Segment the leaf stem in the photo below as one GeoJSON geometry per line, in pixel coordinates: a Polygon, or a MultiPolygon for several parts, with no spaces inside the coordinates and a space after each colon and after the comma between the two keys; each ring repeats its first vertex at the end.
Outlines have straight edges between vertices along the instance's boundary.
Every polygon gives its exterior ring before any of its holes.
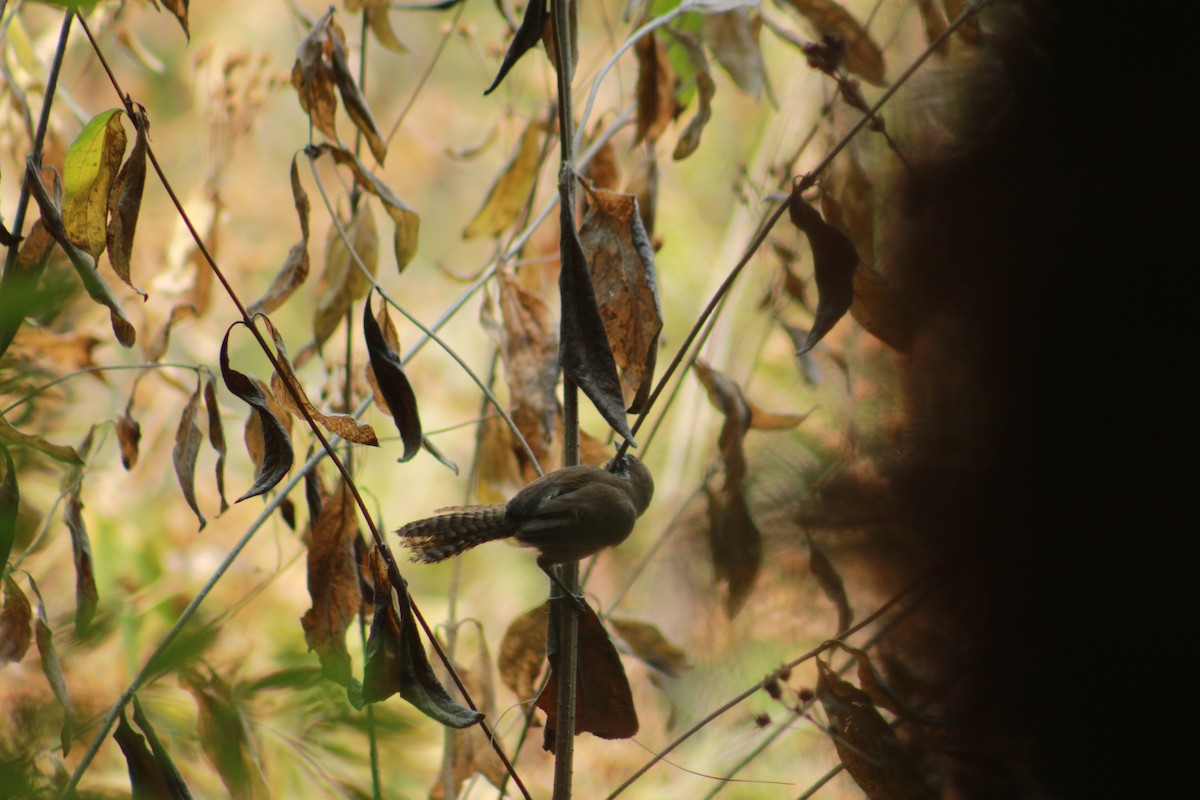
{"type": "Polygon", "coordinates": [[[204,367],[187,364],[163,362],[153,362],[144,364],[126,365],[103,365],[81,368],[62,376],[39,387],[18,399],[8,406],[0,410],[0,415],[4,415],[53,387],[81,375],[110,371],[135,370],[148,370],[165,367],[176,368],[200,372],[204,367]]]}

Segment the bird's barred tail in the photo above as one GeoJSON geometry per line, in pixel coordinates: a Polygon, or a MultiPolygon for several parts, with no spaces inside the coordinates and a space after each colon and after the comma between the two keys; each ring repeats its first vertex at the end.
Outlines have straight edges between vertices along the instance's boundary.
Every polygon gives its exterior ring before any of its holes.
{"type": "Polygon", "coordinates": [[[461,507],[447,510],[437,516],[412,522],[399,529],[397,533],[411,552],[412,561],[422,563],[437,563],[458,555],[467,550],[486,542],[507,537],[513,532],[505,526],[505,504],[461,507]]]}

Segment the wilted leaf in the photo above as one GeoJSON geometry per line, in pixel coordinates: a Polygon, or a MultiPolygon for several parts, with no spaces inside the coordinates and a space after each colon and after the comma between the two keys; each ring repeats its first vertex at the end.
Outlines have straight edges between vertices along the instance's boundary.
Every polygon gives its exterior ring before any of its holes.
{"type": "Polygon", "coordinates": [[[522,702],[532,699],[538,690],[538,679],[544,669],[549,617],[549,603],[543,603],[515,617],[509,625],[500,643],[497,666],[501,680],[516,696],[522,702]]]}
{"type": "MultiPolygon", "coordinates": [[[[63,249],[91,298],[109,309],[112,328],[119,342],[126,347],[131,347],[136,342],[136,330],[126,316],[118,301],[96,269],[95,258],[72,243],[67,235],[60,210],[47,193],[32,162],[27,159],[27,167],[31,190],[42,214],[41,222],[46,230],[63,249]]],[[[103,238],[103,225],[101,221],[101,235],[103,238]]]]}
{"type": "Polygon", "coordinates": [[[825,552],[808,533],[809,560],[810,568],[819,585],[826,596],[834,605],[838,614],[837,633],[845,631],[853,624],[854,614],[849,602],[842,579],[833,566],[825,552]]]}
{"type": "MultiPolygon", "coordinates": [[[[586,168],[586,176],[594,187],[612,190],[617,190],[619,186],[621,170],[615,146],[612,139],[608,139],[598,148],[586,168]]],[[[598,121],[593,133],[593,137],[599,134],[602,121],[598,121]]]]}
{"type": "Polygon", "coordinates": [[[423,442],[417,400],[411,385],[404,371],[400,358],[385,337],[384,327],[390,328],[394,335],[387,309],[387,303],[382,303],[378,322],[372,315],[369,294],[363,312],[364,337],[368,351],[370,376],[383,401],[382,408],[391,415],[400,434],[405,449],[399,461],[407,461],[415,455],[423,442]]]}
{"type": "Polygon", "coordinates": [[[527,483],[522,476],[521,464],[512,434],[505,422],[497,416],[489,416],[482,420],[478,449],[475,492],[480,503],[504,503],[527,483]]]}
{"type": "Polygon", "coordinates": [[[81,498],[83,475],[83,465],[91,451],[96,428],[93,424],[78,447],[80,462],[70,467],[64,474],[59,486],[65,498],[63,518],[70,534],[76,577],[76,606],[75,621],[77,633],[85,633],[94,617],[98,603],[98,599],[90,541],[82,515],[83,504],[81,498]]]}
{"type": "Polygon", "coordinates": [[[742,91],[755,98],[759,98],[766,83],[765,69],[756,33],[746,8],[739,8],[720,13],[706,15],[703,20],[703,37],[719,65],[726,71],[742,91]]]}
{"type": "Polygon", "coordinates": [[[341,224],[346,236],[342,236],[337,224],[332,224],[327,236],[325,267],[317,286],[317,303],[313,322],[314,336],[318,344],[323,344],[337,328],[355,301],[363,298],[372,288],[371,278],[364,274],[362,267],[374,278],[378,270],[378,237],[373,215],[367,203],[363,202],[357,208],[348,223],[341,224]],[[347,245],[346,238],[353,246],[353,252],[347,245]]]}
{"type": "Polygon", "coordinates": [[[4,572],[15,540],[17,519],[20,506],[20,495],[14,462],[5,444],[0,444],[0,450],[3,454],[5,462],[3,478],[0,482],[0,573],[4,572]]]}
{"type": "Polygon", "coordinates": [[[335,80],[332,58],[335,36],[343,40],[340,29],[327,17],[322,23],[314,26],[299,46],[291,75],[291,81],[298,94],[301,107],[309,116],[313,124],[333,141],[337,141],[335,118],[336,113],[335,80]]]}
{"type": "Polygon", "coordinates": [[[221,505],[219,512],[223,513],[229,508],[225,495],[225,464],[227,453],[223,424],[220,417],[220,409],[217,400],[215,378],[209,374],[204,387],[204,398],[208,419],[209,443],[217,454],[215,469],[216,483],[221,505]]]}
{"type": "Polygon", "coordinates": [[[802,199],[797,186],[789,200],[789,211],[792,222],[807,235],[813,256],[814,272],[818,293],[818,304],[812,328],[800,353],[807,352],[824,337],[849,309],[854,296],[853,277],[859,258],[854,245],[846,235],[824,221],[816,210],[802,199]]]}
{"type": "Polygon", "coordinates": [[[83,462],[76,450],[70,446],[54,445],[39,436],[23,434],[11,426],[4,417],[0,416],[0,445],[11,445],[28,447],[37,450],[54,459],[61,462],[74,465],[82,465],[83,462]]]}
{"type": "Polygon", "coordinates": [[[264,316],[263,320],[271,335],[276,349],[276,356],[281,372],[276,372],[271,378],[271,393],[296,416],[303,416],[300,410],[301,405],[315,421],[331,432],[350,442],[378,446],[378,440],[372,427],[368,424],[359,422],[349,414],[326,414],[318,410],[310,401],[293,369],[283,338],[268,318],[264,316]],[[292,387],[290,392],[285,385],[292,387]]]}
{"type": "Polygon", "coordinates": [[[368,24],[375,37],[384,48],[397,53],[405,53],[409,50],[399,39],[395,33],[388,15],[388,5],[387,0],[372,0],[365,4],[364,12],[367,16],[368,24]]]}
{"type": "Polygon", "coordinates": [[[63,175],[64,191],[62,217],[67,239],[96,259],[105,248],[110,191],[126,150],[126,135],[121,122],[122,113],[121,109],[112,109],[94,116],[67,149],[63,175]]]}
{"type": "Polygon", "coordinates": [[[309,199],[299,179],[297,161],[298,156],[294,155],[291,163],[290,178],[294,201],[301,227],[302,239],[290,249],[283,265],[274,277],[270,286],[262,297],[247,308],[247,314],[252,317],[261,314],[271,313],[282,305],[305,281],[310,271],[310,260],[308,252],[310,204],[309,199]]]}
{"type": "Polygon", "coordinates": [[[711,402],[725,418],[719,437],[719,446],[722,460],[724,464],[727,482],[740,485],[745,476],[746,468],[742,442],[749,427],[751,415],[750,407],[738,385],[726,376],[710,367],[700,359],[693,364],[694,373],[704,386],[711,402]]]}
{"type": "Polygon", "coordinates": [[[636,123],[635,144],[645,140],[653,142],[658,140],[673,120],[675,112],[674,91],[675,79],[665,46],[658,39],[654,31],[635,42],[634,48],[638,63],[638,77],[636,89],[636,123]]]}
{"type": "Polygon", "coordinates": [[[901,352],[907,352],[911,347],[914,335],[912,317],[907,305],[884,277],[867,265],[860,263],[853,274],[853,289],[854,299],[849,310],[852,317],[866,330],[891,347],[901,352]]]}
{"type": "Polygon", "coordinates": [[[201,390],[199,385],[189,399],[182,412],[176,433],[173,460],[176,475],[186,501],[199,520],[199,531],[206,527],[206,519],[199,509],[194,487],[196,462],[202,438],[201,432],[195,421],[201,397],[201,390]]]}
{"type": "Polygon", "coordinates": [[[235,502],[259,495],[273,488],[289,471],[293,462],[293,451],[290,436],[278,418],[272,413],[265,395],[247,376],[231,368],[229,364],[228,347],[231,326],[224,336],[219,355],[220,368],[226,387],[236,396],[251,406],[252,411],[258,422],[262,445],[262,457],[253,486],[235,502]]]}
{"type": "Polygon", "coordinates": [[[387,153],[387,146],[379,132],[372,114],[361,91],[350,70],[345,49],[344,41],[339,29],[331,22],[330,26],[333,30],[331,59],[334,79],[341,95],[344,107],[354,124],[362,134],[377,162],[383,164],[387,153]]]}
{"type": "Polygon", "coordinates": [[[654,148],[644,148],[642,152],[643,161],[638,171],[633,174],[625,187],[627,193],[637,197],[639,213],[648,236],[654,237],[658,194],[658,173],[657,162],[654,148]]]}
{"type": "Polygon", "coordinates": [[[24,657],[32,640],[32,629],[31,625],[32,611],[31,605],[15,581],[6,575],[3,580],[3,604],[0,608],[0,664],[20,662],[24,657]]]}
{"type": "Polygon", "coordinates": [[[190,41],[190,35],[188,21],[188,12],[189,0],[160,0],[163,6],[176,17],[189,41],[190,41]]]}
{"type": "Polygon", "coordinates": [[[484,92],[485,96],[494,91],[512,68],[523,55],[538,44],[542,37],[544,27],[549,18],[549,12],[545,0],[528,0],[522,20],[506,53],[494,81],[484,92]]]}
{"type": "Polygon", "coordinates": [[[560,326],[559,358],[562,369],[593,403],[601,415],[616,432],[629,442],[633,440],[626,418],[621,385],[614,358],[597,305],[596,295],[589,273],[589,268],[574,225],[572,210],[568,205],[560,203],[560,236],[562,261],[559,277],[560,301],[560,326]]]}
{"type": "Polygon", "coordinates": [[[269,793],[248,723],[229,685],[213,672],[206,676],[197,671],[188,669],[179,676],[180,685],[192,694],[197,703],[199,741],[205,754],[217,770],[229,796],[238,800],[267,800],[269,793]]]}
{"type": "Polygon", "coordinates": [[[130,726],[122,709],[114,738],[118,743],[126,759],[131,782],[132,800],[190,800],[192,796],[184,780],[144,714],[135,695],[134,702],[134,720],[146,735],[146,740],[130,726]],[[145,746],[148,738],[150,747],[145,746]]]}
{"type": "Polygon", "coordinates": [[[635,655],[650,666],[672,677],[676,677],[690,667],[686,654],[666,639],[657,626],[639,621],[614,618],[609,618],[608,622],[617,634],[630,648],[635,655]]]}
{"type": "MultiPolygon", "coordinates": [[[[498,236],[517,220],[528,203],[535,185],[540,165],[541,139],[546,125],[535,118],[526,127],[512,157],[503,168],[490,188],[482,206],[463,231],[464,239],[498,236]]],[[[533,0],[530,5],[535,5],[539,0],[533,0]]]]}
{"type": "Polygon", "coordinates": [[[367,192],[378,197],[383,204],[386,213],[392,218],[394,225],[393,247],[398,271],[403,271],[415,255],[418,247],[419,237],[420,217],[406,204],[402,201],[376,176],[368,171],[362,163],[349,150],[326,144],[316,149],[317,154],[329,152],[337,164],[349,167],[354,175],[357,184],[367,192]]]}
{"type": "Polygon", "coordinates": [[[53,694],[65,713],[60,736],[64,757],[68,754],[74,733],[74,712],[53,640],[53,636],[43,603],[38,601],[35,638],[41,659],[41,667],[53,694]]]}
{"type": "Polygon", "coordinates": [[[558,332],[554,326],[549,305],[541,296],[520,286],[515,276],[509,270],[499,270],[496,277],[503,320],[503,334],[500,350],[503,358],[512,407],[512,414],[523,434],[540,459],[553,435],[558,406],[556,391],[559,376],[558,353],[558,332]]]}
{"type": "Polygon", "coordinates": [[[138,461],[141,433],[140,424],[130,416],[128,409],[124,415],[115,420],[114,426],[119,445],[121,459],[123,467],[127,470],[132,470],[138,461]]]}
{"type": "Polygon", "coordinates": [[[674,160],[681,160],[686,158],[698,148],[703,130],[711,117],[712,100],[715,95],[716,87],[706,55],[698,39],[690,33],[679,31],[671,31],[674,38],[682,46],[693,66],[697,90],[698,109],[678,139],[672,156],[674,160]]]}
{"type": "Polygon", "coordinates": [[[704,488],[708,503],[710,553],[716,581],[727,583],[726,612],[731,619],[739,612],[749,595],[762,564],[763,554],[762,537],[750,513],[740,484],[731,485],[727,475],[725,484],[720,491],[715,491],[706,484],[704,488]]]}
{"type": "Polygon", "coordinates": [[[422,647],[417,626],[412,614],[407,588],[402,578],[397,586],[391,583],[384,558],[377,547],[371,553],[370,565],[375,592],[375,611],[365,652],[366,663],[362,688],[362,700],[367,703],[379,702],[397,692],[420,711],[445,726],[460,729],[476,724],[484,718],[482,714],[458,704],[438,681],[422,647]]]}
{"type": "Polygon", "coordinates": [[[630,413],[640,413],[652,387],[660,332],[663,324],[652,248],[638,212],[637,200],[634,196],[601,190],[592,190],[584,185],[590,206],[579,233],[579,241],[587,260],[599,311],[615,362],[620,368],[630,413]]]}
{"type": "MultiPolygon", "coordinates": [[[[633,737],[640,728],[627,676],[616,649],[595,612],[588,606],[587,611],[579,615],[575,736],[587,731],[602,739],[625,739],[633,737]]],[[[552,622],[548,640],[550,644],[547,656],[550,666],[546,689],[537,697],[537,704],[546,714],[543,748],[554,753],[558,707],[557,690],[559,656],[556,646],[557,636],[552,622]]]]}
{"type": "Polygon", "coordinates": [[[112,186],[108,210],[109,216],[106,232],[106,239],[110,262],[115,272],[121,280],[145,298],[146,294],[131,283],[131,258],[134,236],[141,204],[146,172],[147,142],[146,136],[149,123],[144,111],[139,110],[135,125],[135,146],[112,186]]]}
{"type": "Polygon", "coordinates": [[[844,8],[832,0],[786,0],[794,9],[808,19],[820,36],[839,36],[846,45],[846,68],[874,85],[885,85],[885,66],[882,51],[865,30],[844,8]]]}
{"type": "Polygon", "coordinates": [[[928,800],[933,796],[914,766],[892,728],[876,709],[867,693],[840,678],[827,664],[817,658],[818,680],[815,692],[829,720],[829,732],[846,771],[872,800],[928,800]]]}
{"type": "Polygon", "coordinates": [[[351,663],[345,640],[346,630],[355,619],[361,603],[354,543],[359,536],[356,508],[350,492],[343,481],[338,490],[324,504],[311,526],[308,547],[308,590],[313,604],[301,619],[308,648],[317,651],[325,677],[346,687],[350,682],[351,663]]]}
{"type": "Polygon", "coordinates": [[[148,362],[156,362],[162,359],[168,348],[172,329],[174,325],[183,320],[196,316],[197,312],[195,306],[184,304],[173,305],[168,319],[154,336],[145,346],[145,354],[148,362]]]}

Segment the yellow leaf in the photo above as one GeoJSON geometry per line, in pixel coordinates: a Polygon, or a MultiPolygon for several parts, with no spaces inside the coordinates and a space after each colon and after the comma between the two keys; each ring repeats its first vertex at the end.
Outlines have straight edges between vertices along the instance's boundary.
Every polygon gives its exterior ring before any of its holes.
{"type": "Polygon", "coordinates": [[[121,109],[111,109],[94,117],[67,149],[64,168],[64,182],[63,221],[69,240],[96,258],[104,251],[106,242],[109,194],[126,149],[126,135],[121,122],[121,109]]]}
{"type": "Polygon", "coordinates": [[[465,239],[498,235],[516,220],[525,206],[535,183],[539,164],[540,136],[544,125],[535,119],[528,125],[523,133],[516,153],[503,170],[491,188],[480,210],[467,226],[463,233],[465,239]]]}

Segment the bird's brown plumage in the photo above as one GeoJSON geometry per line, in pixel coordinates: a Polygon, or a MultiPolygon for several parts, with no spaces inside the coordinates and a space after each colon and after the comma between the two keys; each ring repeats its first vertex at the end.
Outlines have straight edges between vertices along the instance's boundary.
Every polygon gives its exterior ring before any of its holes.
{"type": "Polygon", "coordinates": [[[417,563],[441,562],[485,542],[513,536],[521,545],[539,550],[538,562],[542,567],[581,559],[621,543],[629,536],[638,517],[647,509],[653,494],[653,477],[637,458],[627,455],[618,466],[611,462],[606,468],[584,465],[566,467],[543,476],[523,488],[506,504],[465,506],[442,510],[438,515],[407,524],[397,531],[417,563]]]}

